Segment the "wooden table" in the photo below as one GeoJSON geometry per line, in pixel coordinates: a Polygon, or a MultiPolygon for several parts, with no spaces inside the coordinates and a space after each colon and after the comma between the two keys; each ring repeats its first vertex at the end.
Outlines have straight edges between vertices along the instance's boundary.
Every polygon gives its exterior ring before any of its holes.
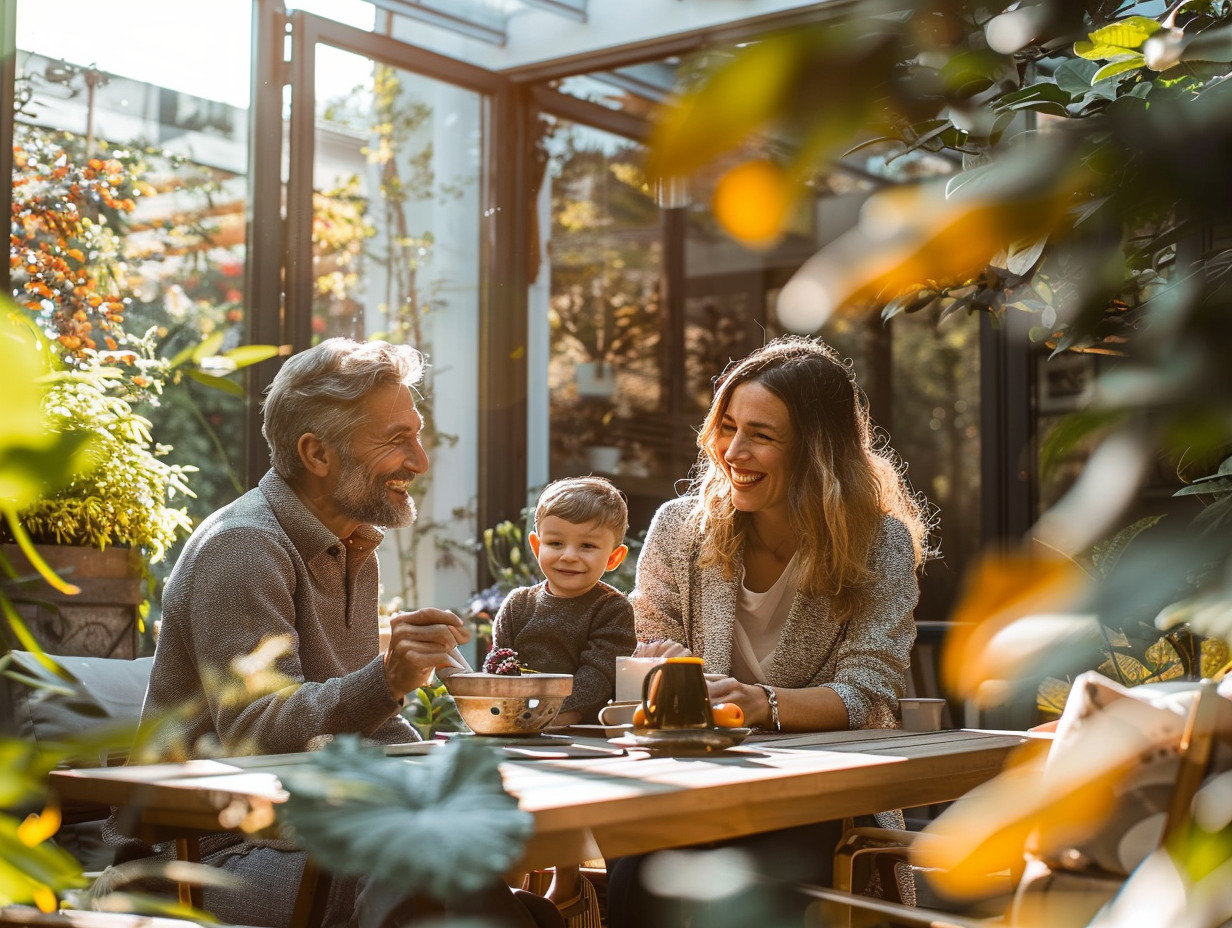
{"type": "MultiPolygon", "coordinates": [[[[626,755],[579,759],[509,759],[500,765],[506,788],[535,819],[535,829],[518,868],[529,869],[714,841],[751,833],[875,812],[950,801],[1000,772],[1009,752],[1028,739],[1024,733],[967,731],[915,733],[873,730],[788,736],[758,736],[720,755],[697,757],[653,757],[634,749],[626,755]]],[[[65,801],[84,801],[137,808],[142,836],[151,841],[192,839],[206,833],[237,829],[245,816],[267,817],[285,797],[277,774],[307,755],[283,755],[175,764],[56,771],[51,778],[53,788],[65,801]]],[[[578,744],[604,745],[608,742],[577,739],[578,744]]]]}

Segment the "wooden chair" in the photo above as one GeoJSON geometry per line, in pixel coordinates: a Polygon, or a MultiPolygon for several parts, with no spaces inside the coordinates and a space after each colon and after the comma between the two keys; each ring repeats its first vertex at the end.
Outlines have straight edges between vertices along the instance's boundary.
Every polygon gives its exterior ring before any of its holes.
{"type": "MultiPolygon", "coordinates": [[[[857,912],[898,925],[922,925],[931,928],[987,928],[991,924],[1017,924],[1021,897],[1008,913],[992,919],[904,905],[896,902],[853,895],[852,890],[876,867],[882,874],[882,886],[893,886],[895,881],[886,878],[896,865],[918,859],[919,845],[929,835],[885,829],[848,829],[835,855],[834,887],[800,886],[800,892],[831,907],[840,906],[846,913],[846,924],[854,925],[857,912]]],[[[1178,763],[1169,798],[1166,816],[1158,843],[1161,847],[1172,837],[1186,828],[1190,819],[1193,800],[1209,768],[1216,727],[1216,716],[1220,698],[1212,681],[1202,681],[1188,712],[1178,748],[1178,763]]],[[[1093,897],[1086,901],[1091,914],[1118,891],[1126,877],[1096,872],[1083,877],[1088,881],[1080,886],[1093,897]]],[[[1023,875],[1022,871],[1006,876],[1006,888],[1018,886],[1023,875]]],[[[1064,891],[1047,888],[1043,892],[1064,891]]]]}

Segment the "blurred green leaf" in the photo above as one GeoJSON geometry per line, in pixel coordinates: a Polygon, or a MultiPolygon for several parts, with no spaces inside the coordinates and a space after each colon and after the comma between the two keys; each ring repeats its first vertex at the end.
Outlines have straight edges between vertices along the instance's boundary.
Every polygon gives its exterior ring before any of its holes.
{"type": "Polygon", "coordinates": [[[15,510],[23,509],[45,495],[55,492],[69,484],[73,477],[88,470],[93,449],[94,437],[90,432],[78,431],[51,435],[43,446],[21,446],[11,443],[0,445],[0,497],[15,510]]]}
{"type": "Polygon", "coordinates": [[[227,333],[223,331],[215,331],[199,343],[194,349],[191,356],[193,361],[198,364],[216,355],[224,342],[227,333]]]}
{"type": "Polygon", "coordinates": [[[1076,413],[1071,413],[1059,421],[1049,429],[1040,443],[1040,470],[1049,475],[1059,467],[1082,445],[1097,438],[1126,419],[1126,413],[1119,409],[1084,409],[1076,413]]]}
{"type": "Polygon", "coordinates": [[[422,893],[444,902],[492,885],[515,863],[533,829],[533,816],[518,809],[516,800],[504,791],[498,767],[500,751],[476,738],[457,738],[421,760],[409,761],[383,757],[379,751],[361,747],[356,738],[338,738],[305,764],[287,770],[281,780],[291,796],[278,812],[295,833],[296,841],[330,871],[364,875],[401,893],[422,893]]]}
{"type": "Polygon", "coordinates": [[[1157,515],[1142,518],[1118,532],[1110,539],[1092,547],[1089,559],[1098,577],[1106,577],[1116,565],[1129,544],[1143,532],[1160,522],[1165,516],[1157,515]]]}
{"type": "Polygon", "coordinates": [[[222,355],[233,362],[238,370],[243,368],[280,355],[280,350],[278,346],[270,345],[244,345],[226,352],[222,355]]]}
{"type": "MultiPolygon", "coordinates": [[[[47,433],[42,408],[42,399],[47,389],[41,379],[48,369],[42,362],[36,340],[25,326],[10,324],[7,320],[0,328],[0,370],[5,371],[5,390],[4,415],[0,417],[0,452],[13,443],[31,444],[47,433]]],[[[0,298],[0,313],[8,314],[13,304],[6,298],[0,298]]]]}
{"type": "Polygon", "coordinates": [[[196,369],[192,369],[187,372],[188,376],[204,385],[217,389],[234,396],[241,397],[245,394],[242,385],[227,378],[208,374],[196,369]]]}
{"type": "Polygon", "coordinates": [[[0,813],[0,904],[31,903],[38,899],[40,890],[60,893],[67,889],[85,885],[80,866],[69,853],[53,843],[45,842],[30,846],[18,836],[19,822],[11,816],[0,813]]]}
{"type": "Polygon", "coordinates": [[[1232,496],[1228,496],[1206,507],[1194,520],[1194,525],[1204,534],[1216,533],[1232,529],[1232,496]]]}

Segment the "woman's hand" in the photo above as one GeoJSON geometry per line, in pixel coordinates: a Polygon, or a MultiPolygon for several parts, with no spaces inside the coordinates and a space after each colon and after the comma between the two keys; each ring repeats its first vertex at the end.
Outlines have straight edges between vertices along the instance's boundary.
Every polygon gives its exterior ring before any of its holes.
{"type": "Polygon", "coordinates": [[[639,641],[633,653],[633,657],[671,657],[692,656],[692,652],[680,644],[669,639],[658,639],[651,641],[643,642],[639,641]]]}
{"type": "Polygon", "coordinates": [[[771,719],[768,700],[764,690],[760,686],[742,683],[731,677],[724,677],[718,680],[707,681],[709,697],[712,705],[723,703],[734,704],[740,707],[744,716],[744,725],[751,727],[769,728],[771,719]]]}

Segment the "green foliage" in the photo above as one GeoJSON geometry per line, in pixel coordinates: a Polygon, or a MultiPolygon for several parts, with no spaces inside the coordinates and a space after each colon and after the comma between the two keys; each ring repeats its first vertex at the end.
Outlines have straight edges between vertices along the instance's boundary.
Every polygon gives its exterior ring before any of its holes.
{"type": "Polygon", "coordinates": [[[79,864],[70,854],[54,844],[45,840],[34,842],[28,835],[28,828],[11,816],[0,814],[0,905],[35,902],[45,910],[54,907],[54,892],[61,892],[86,885],[79,864]]]}
{"type": "MultiPolygon", "coordinates": [[[[1030,315],[1031,338],[1052,351],[1103,355],[1091,405],[1047,435],[1042,451],[1046,470],[1084,446],[1123,486],[1091,474],[1040,521],[1035,536],[1072,558],[1128,520],[1143,476],[1177,461],[1225,459],[1232,441],[1232,328],[1229,324],[1232,186],[1214,182],[1232,149],[1232,7],[1225,3],[1027,2],[999,7],[954,0],[907,0],[890,16],[879,3],[853,3],[838,17],[706,57],[678,100],[661,112],[650,173],[675,176],[741,154],[740,146],[768,132],[785,143],[775,155],[794,179],[872,167],[884,184],[863,209],[864,221],[811,258],[779,294],[779,320],[798,331],[814,331],[836,312],[883,308],[883,314],[981,312],[1001,321],[1013,312],[1030,315]],[[688,132],[697,113],[731,114],[721,131],[688,132]],[[836,109],[819,103],[818,87],[842,87],[850,98],[836,109]],[[920,160],[922,152],[946,153],[947,159],[920,160]],[[734,79],[763,68],[757,80],[734,79]],[[919,169],[892,171],[895,162],[919,169]]],[[[1109,628],[1151,626],[1162,608],[1199,594],[1203,606],[1189,612],[1201,633],[1228,635],[1231,591],[1214,578],[1232,574],[1232,553],[1225,542],[1232,504],[1216,497],[1195,522],[1134,543],[1154,561],[1102,572],[1092,609],[1109,628]]],[[[812,198],[816,187],[798,182],[795,195],[812,198]]],[[[1210,487],[1224,487],[1227,476],[1211,475],[1210,487]]],[[[1182,495],[1201,496],[1198,482],[1182,495]]]]}
{"type": "Polygon", "coordinates": [[[455,704],[446,687],[439,682],[418,688],[407,700],[401,715],[416,729],[422,739],[429,740],[438,732],[452,732],[469,730],[462,721],[455,704]]]}
{"type": "MultiPolygon", "coordinates": [[[[5,414],[0,419],[0,507],[10,527],[16,522],[16,511],[36,502],[45,491],[62,488],[85,463],[82,458],[91,436],[83,430],[55,430],[48,427],[43,406],[48,391],[45,376],[51,360],[43,342],[28,326],[7,324],[16,317],[11,315],[0,326],[0,367],[7,375],[5,414]]],[[[12,305],[0,294],[0,313],[12,305]]]]}
{"type": "Polygon", "coordinates": [[[187,533],[192,526],[184,508],[173,505],[177,498],[193,496],[186,475],[197,468],[171,465],[161,459],[167,450],[153,443],[148,420],[134,412],[130,403],[116,395],[119,383],[116,370],[99,365],[96,356],[88,356],[83,369],[62,372],[48,390],[43,405],[49,429],[59,433],[87,432],[92,436],[85,468],[64,487],[43,494],[39,500],[21,510],[18,517],[35,542],[91,546],[102,549],[117,544],[139,548],[152,562],[161,559],[181,531],[187,533]]]}
{"type": "Polygon", "coordinates": [[[337,873],[364,875],[387,891],[389,902],[416,892],[446,903],[494,884],[515,862],[533,829],[533,816],[518,809],[516,800],[504,791],[498,767],[500,751],[476,738],[456,738],[418,762],[383,757],[379,749],[362,748],[356,738],[340,738],[281,776],[290,798],[279,810],[280,817],[293,830],[297,844],[310,852],[324,868],[337,873]]]}
{"type": "MultiPolygon", "coordinates": [[[[507,593],[515,588],[534,585],[542,580],[536,560],[526,541],[522,526],[506,520],[483,532],[483,546],[491,576],[502,593],[507,593]]],[[[533,510],[527,509],[522,512],[527,525],[533,517],[533,510]]]]}

